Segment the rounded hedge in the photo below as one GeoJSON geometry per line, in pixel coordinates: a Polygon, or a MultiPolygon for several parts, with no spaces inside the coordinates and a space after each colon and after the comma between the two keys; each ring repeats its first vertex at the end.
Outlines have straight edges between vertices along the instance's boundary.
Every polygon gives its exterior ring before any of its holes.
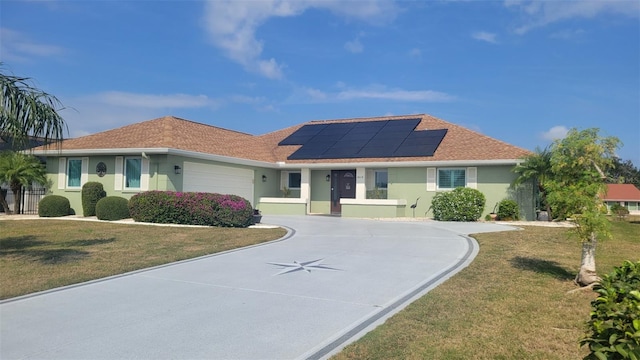
{"type": "Polygon", "coordinates": [[[484,194],[475,189],[467,188],[457,188],[451,191],[442,192],[435,195],[432,201],[432,207],[434,214],[434,219],[441,221],[477,221],[480,217],[484,210],[486,200],[484,194]]]}
{"type": "Polygon", "coordinates": [[[70,202],[67,198],[59,195],[48,195],[41,199],[38,205],[38,213],[39,217],[57,217],[66,216],[71,214],[70,202]]]}
{"type": "Polygon", "coordinates": [[[129,201],[125,198],[120,197],[116,196],[108,196],[99,200],[96,205],[96,215],[99,220],[107,220],[112,221],[124,219],[129,218],[130,214],[128,204],[129,201]]]}
{"type": "Polygon", "coordinates": [[[499,202],[497,215],[500,220],[519,220],[519,207],[516,201],[509,199],[505,199],[499,202]]]}
{"type": "Polygon", "coordinates": [[[165,223],[229,227],[247,227],[253,223],[253,209],[249,201],[239,196],[210,193],[194,192],[150,191],[133,195],[129,202],[130,216],[136,221],[142,222],[165,223]]]}
{"type": "Polygon", "coordinates": [[[95,216],[96,212],[95,208],[98,201],[106,196],[102,183],[98,182],[86,182],[82,187],[82,191],[81,195],[83,211],[83,216],[95,216]]]}

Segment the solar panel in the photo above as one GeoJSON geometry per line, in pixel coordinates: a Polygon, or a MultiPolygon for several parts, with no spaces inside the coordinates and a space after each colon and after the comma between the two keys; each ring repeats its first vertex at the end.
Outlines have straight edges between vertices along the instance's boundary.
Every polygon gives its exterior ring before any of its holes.
{"type": "Polygon", "coordinates": [[[305,125],[279,143],[279,145],[302,145],[299,149],[289,156],[288,160],[321,159],[365,158],[432,156],[446,134],[447,129],[414,131],[420,121],[419,117],[400,120],[366,121],[347,123],[317,124],[305,125]]]}

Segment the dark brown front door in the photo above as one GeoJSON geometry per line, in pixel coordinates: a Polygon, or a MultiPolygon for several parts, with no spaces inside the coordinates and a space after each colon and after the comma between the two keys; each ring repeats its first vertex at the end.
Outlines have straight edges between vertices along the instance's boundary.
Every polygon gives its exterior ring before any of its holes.
{"type": "Polygon", "coordinates": [[[356,190],[356,170],[333,170],[331,173],[331,214],[341,214],[341,209],[340,198],[355,198],[356,190]]]}

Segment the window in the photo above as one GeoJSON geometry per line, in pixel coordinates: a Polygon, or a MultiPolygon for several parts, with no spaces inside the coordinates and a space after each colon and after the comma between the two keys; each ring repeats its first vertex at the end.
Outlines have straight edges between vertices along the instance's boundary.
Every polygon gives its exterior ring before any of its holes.
{"type": "Polygon", "coordinates": [[[438,179],[437,181],[439,189],[453,189],[459,187],[465,187],[466,183],[466,173],[465,169],[438,169],[438,179]]]}
{"type": "Polygon", "coordinates": [[[141,186],[141,167],[142,159],[139,157],[133,157],[129,158],[125,158],[125,188],[130,189],[134,188],[138,190],[141,186]]]}
{"type": "Polygon", "coordinates": [[[375,170],[374,173],[375,182],[374,184],[375,188],[382,189],[387,189],[388,183],[388,171],[386,170],[375,170]]]}
{"type": "Polygon", "coordinates": [[[288,173],[288,188],[291,189],[299,189],[301,185],[301,173],[297,172],[292,172],[288,173]]]}
{"type": "Polygon", "coordinates": [[[82,164],[82,159],[69,159],[67,166],[67,188],[81,188],[82,164]]]}

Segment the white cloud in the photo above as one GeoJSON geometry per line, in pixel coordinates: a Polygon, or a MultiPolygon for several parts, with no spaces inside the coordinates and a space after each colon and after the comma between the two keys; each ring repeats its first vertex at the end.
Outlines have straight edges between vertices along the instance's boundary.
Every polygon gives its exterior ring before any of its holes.
{"type": "Polygon", "coordinates": [[[343,91],[337,94],[337,98],[341,100],[366,99],[373,99],[399,101],[416,102],[450,102],[456,98],[445,93],[429,90],[417,90],[417,91],[397,89],[375,89],[354,89],[343,91]]]}
{"type": "Polygon", "coordinates": [[[349,41],[345,43],[344,48],[348,51],[355,54],[355,53],[359,53],[363,52],[364,48],[358,37],[355,40],[349,41]]]}
{"type": "Polygon", "coordinates": [[[534,0],[521,1],[509,0],[504,3],[506,7],[518,10],[522,13],[525,19],[524,24],[515,29],[516,34],[523,34],[533,29],[545,26],[552,23],[575,18],[585,18],[590,19],[603,14],[613,14],[634,17],[640,16],[640,2],[633,0],[617,0],[613,1],[597,0],[569,1],[556,1],[534,0]]]}
{"type": "Polygon", "coordinates": [[[566,127],[562,125],[557,125],[559,126],[554,126],[547,131],[542,133],[541,137],[546,140],[551,141],[564,138],[569,131],[570,130],[566,127]]]}
{"type": "Polygon", "coordinates": [[[92,96],[99,102],[116,106],[146,108],[159,108],[163,109],[172,108],[188,108],[212,106],[217,106],[217,102],[204,95],[173,94],[169,95],[145,94],[141,94],[113,91],[109,91],[92,96]]]}
{"type": "Polygon", "coordinates": [[[498,34],[482,31],[478,31],[480,32],[475,32],[471,34],[471,37],[477,40],[483,41],[494,44],[497,44],[498,42],[496,38],[498,34]]]}
{"type": "Polygon", "coordinates": [[[584,30],[580,29],[568,29],[566,30],[558,31],[551,34],[550,37],[556,39],[566,40],[570,40],[579,39],[583,37],[586,32],[584,30]]]}
{"type": "Polygon", "coordinates": [[[338,92],[327,92],[317,89],[307,88],[299,89],[291,96],[290,101],[295,102],[327,103],[360,100],[382,100],[404,102],[449,102],[457,100],[455,96],[441,92],[430,90],[415,90],[391,89],[384,86],[378,85],[362,88],[357,88],[347,87],[344,83],[339,83],[338,92]]]}
{"type": "Polygon", "coordinates": [[[39,43],[32,40],[26,34],[6,28],[0,28],[0,52],[4,61],[26,62],[33,59],[35,57],[46,58],[59,56],[64,53],[64,48],[54,45],[39,43]]]}
{"type": "Polygon", "coordinates": [[[68,108],[60,112],[69,128],[71,137],[77,137],[119,127],[133,123],[168,115],[175,109],[184,109],[210,107],[216,109],[222,101],[209,98],[204,95],[170,94],[166,95],[158,94],[147,94],[113,91],[109,91],[91,95],[78,97],[60,97],[61,102],[68,108]]]}
{"type": "Polygon", "coordinates": [[[254,72],[271,79],[278,79],[283,77],[282,71],[283,65],[273,58],[267,60],[261,59],[264,43],[256,38],[256,30],[270,18],[298,16],[309,8],[326,9],[339,16],[361,20],[379,24],[388,22],[394,18],[397,12],[394,3],[388,0],[381,1],[369,0],[347,2],[330,0],[273,0],[251,1],[219,0],[211,0],[206,3],[204,20],[206,29],[213,44],[224,52],[227,57],[240,64],[248,71],[254,72]]]}

